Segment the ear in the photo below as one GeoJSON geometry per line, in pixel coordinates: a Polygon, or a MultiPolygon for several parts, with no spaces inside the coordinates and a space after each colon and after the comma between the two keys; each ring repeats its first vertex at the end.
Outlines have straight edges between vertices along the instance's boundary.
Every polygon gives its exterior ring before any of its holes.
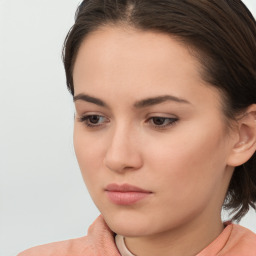
{"type": "Polygon", "coordinates": [[[248,161],[256,151],[256,104],[252,104],[246,111],[242,116],[242,117],[237,120],[238,125],[237,130],[236,132],[238,136],[234,136],[236,137],[230,156],[229,154],[228,162],[227,164],[234,167],[241,165],[248,161]]]}

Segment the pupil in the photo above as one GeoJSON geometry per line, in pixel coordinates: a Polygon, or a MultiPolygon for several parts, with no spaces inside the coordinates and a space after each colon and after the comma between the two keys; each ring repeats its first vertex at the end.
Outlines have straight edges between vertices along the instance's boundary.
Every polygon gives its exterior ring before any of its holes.
{"type": "Polygon", "coordinates": [[[153,120],[154,124],[159,125],[163,125],[165,121],[165,118],[157,117],[153,118],[153,120]]]}
{"type": "Polygon", "coordinates": [[[90,117],[90,122],[94,124],[98,123],[99,121],[99,116],[95,115],[90,117]]]}

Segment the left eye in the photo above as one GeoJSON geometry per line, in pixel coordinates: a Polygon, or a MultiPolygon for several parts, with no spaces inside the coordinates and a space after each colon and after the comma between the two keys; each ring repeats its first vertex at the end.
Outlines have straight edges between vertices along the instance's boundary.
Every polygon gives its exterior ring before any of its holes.
{"type": "Polygon", "coordinates": [[[88,116],[87,120],[92,124],[98,124],[102,119],[102,117],[98,115],[91,115],[93,116],[88,116]]]}
{"type": "Polygon", "coordinates": [[[176,118],[159,117],[152,117],[147,121],[149,122],[155,126],[156,127],[162,128],[168,126],[172,125],[178,121],[178,119],[176,118]]]}

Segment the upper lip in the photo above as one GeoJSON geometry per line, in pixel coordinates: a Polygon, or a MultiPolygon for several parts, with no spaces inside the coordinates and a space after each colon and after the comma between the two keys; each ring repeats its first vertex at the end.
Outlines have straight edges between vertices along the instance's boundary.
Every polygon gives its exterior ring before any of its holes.
{"type": "Polygon", "coordinates": [[[107,191],[116,192],[136,192],[147,193],[151,193],[151,191],[145,190],[141,188],[128,184],[120,184],[122,185],[114,184],[110,184],[108,185],[107,185],[105,190],[107,191]]]}

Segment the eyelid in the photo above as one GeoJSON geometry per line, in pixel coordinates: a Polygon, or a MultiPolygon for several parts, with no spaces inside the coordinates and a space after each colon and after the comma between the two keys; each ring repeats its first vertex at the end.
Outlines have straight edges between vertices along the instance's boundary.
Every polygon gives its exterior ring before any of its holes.
{"type": "Polygon", "coordinates": [[[156,117],[170,119],[179,119],[178,116],[177,116],[173,114],[161,113],[157,113],[157,112],[155,113],[151,113],[147,115],[146,116],[146,120],[148,120],[148,119],[156,117]]]}
{"type": "Polygon", "coordinates": [[[86,111],[88,112],[84,111],[76,111],[75,114],[76,117],[79,118],[89,116],[100,116],[108,118],[108,116],[102,113],[103,112],[93,111],[86,111]]]}
{"type": "Polygon", "coordinates": [[[177,116],[173,114],[169,113],[154,112],[152,112],[146,115],[147,118],[152,117],[156,117],[171,118],[177,118],[177,116]]]}

